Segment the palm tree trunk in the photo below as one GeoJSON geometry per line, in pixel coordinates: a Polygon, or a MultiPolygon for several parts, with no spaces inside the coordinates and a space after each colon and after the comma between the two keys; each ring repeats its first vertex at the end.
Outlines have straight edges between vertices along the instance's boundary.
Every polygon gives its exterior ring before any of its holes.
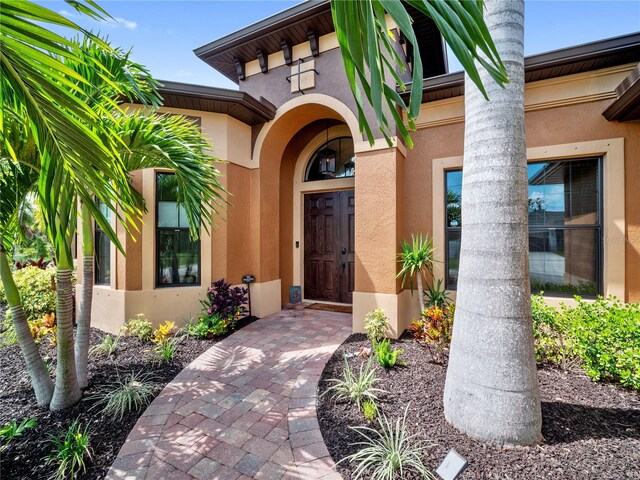
{"type": "Polygon", "coordinates": [[[465,83],[465,109],[466,113],[462,202],[462,236],[456,312],[444,396],[445,417],[454,426],[471,436],[490,443],[527,445],[541,441],[541,407],[534,352],[528,268],[528,228],[526,155],[524,125],[524,0],[486,0],[485,19],[508,73],[510,82],[502,89],[482,70],[482,79],[490,99],[488,103],[467,76],[465,83]]]}
{"type": "Polygon", "coordinates": [[[53,383],[31,334],[25,313],[22,306],[20,296],[11,272],[5,249],[0,244],[0,275],[7,299],[18,341],[35,394],[38,406],[48,406],[52,398],[54,387],[53,383]]]}
{"type": "Polygon", "coordinates": [[[83,261],[81,292],[77,320],[77,327],[75,345],[75,359],[79,386],[83,389],[88,387],[88,357],[90,333],[92,300],[94,281],[94,247],[91,216],[87,208],[83,204],[82,209],[82,239],[83,261]]]}
{"type": "Polygon", "coordinates": [[[58,267],[57,276],[57,359],[56,378],[54,394],[50,406],[50,410],[57,411],[70,407],[79,401],[82,395],[77,379],[74,353],[73,330],[73,308],[71,274],[70,266],[60,263],[58,267]]]}
{"type": "Polygon", "coordinates": [[[425,310],[424,295],[422,277],[422,272],[420,271],[416,274],[417,280],[418,298],[419,302],[420,312],[421,313],[425,310]]]}

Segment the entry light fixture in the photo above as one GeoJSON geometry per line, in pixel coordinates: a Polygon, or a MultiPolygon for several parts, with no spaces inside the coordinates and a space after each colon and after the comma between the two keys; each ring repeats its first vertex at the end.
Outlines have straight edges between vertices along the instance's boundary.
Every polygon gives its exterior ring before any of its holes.
{"type": "Polygon", "coordinates": [[[327,139],[325,144],[325,148],[318,152],[319,164],[319,173],[325,175],[335,175],[336,171],[336,162],[337,152],[329,147],[328,149],[329,139],[329,130],[327,122],[326,133],[327,139]]]}

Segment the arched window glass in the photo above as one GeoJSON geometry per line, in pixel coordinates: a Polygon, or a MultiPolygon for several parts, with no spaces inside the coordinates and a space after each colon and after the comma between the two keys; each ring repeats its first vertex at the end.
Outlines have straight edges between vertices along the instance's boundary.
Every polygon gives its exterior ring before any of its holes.
{"type": "Polygon", "coordinates": [[[305,181],[313,181],[351,177],[355,176],[355,164],[354,145],[351,137],[337,137],[326,142],[314,153],[309,162],[305,174],[305,181]]]}

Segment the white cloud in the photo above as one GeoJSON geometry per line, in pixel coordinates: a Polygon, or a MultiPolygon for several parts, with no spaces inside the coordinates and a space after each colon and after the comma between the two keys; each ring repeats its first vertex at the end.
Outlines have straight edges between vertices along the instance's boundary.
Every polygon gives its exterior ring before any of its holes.
{"type": "MultiPolygon", "coordinates": [[[[106,18],[102,20],[97,21],[100,25],[104,25],[113,28],[117,28],[121,26],[127,29],[131,30],[135,30],[138,26],[137,22],[120,17],[115,17],[113,18],[106,18]]],[[[76,13],[65,10],[60,10],[59,13],[64,16],[71,19],[90,18],[88,17],[84,17],[76,13]]]]}
{"type": "MultiPolygon", "coordinates": [[[[133,30],[137,28],[137,22],[128,20],[121,17],[115,17],[115,22],[117,22],[118,23],[113,26],[121,25],[130,30],[133,30]]],[[[113,20],[109,20],[105,23],[114,24],[113,20]]]]}

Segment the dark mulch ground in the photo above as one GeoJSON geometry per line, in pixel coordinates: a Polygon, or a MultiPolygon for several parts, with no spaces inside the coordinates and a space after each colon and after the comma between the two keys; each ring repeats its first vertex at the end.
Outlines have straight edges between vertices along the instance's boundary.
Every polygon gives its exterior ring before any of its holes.
{"type": "MultiPolygon", "coordinates": [[[[14,440],[0,458],[0,477],[10,479],[44,479],[50,477],[56,468],[45,464],[44,458],[51,454],[49,435],[64,432],[74,419],[78,418],[82,425],[89,424],[92,432],[91,441],[93,456],[87,463],[87,473],[78,478],[87,479],[99,479],[104,477],[130,431],[143,411],[128,413],[122,420],[101,414],[99,408],[91,410],[94,402],[86,400],[67,410],[56,413],[37,407],[18,345],[0,348],[0,425],[5,425],[16,419],[37,418],[38,428],[29,431],[14,440]]],[[[123,336],[116,356],[112,358],[90,358],[89,377],[90,386],[85,392],[85,396],[91,395],[97,385],[114,382],[118,374],[123,377],[135,371],[151,372],[157,382],[156,395],[189,363],[219,340],[215,339],[207,340],[185,339],[179,345],[173,363],[160,365],[153,361],[152,345],[140,342],[137,338],[123,336]]],[[[55,351],[46,339],[40,346],[41,352],[55,364],[55,351]]],[[[100,343],[103,332],[97,329],[91,329],[91,346],[100,343]]],[[[245,319],[238,326],[244,326],[253,320],[245,319]]]]}
{"type": "MultiPolygon", "coordinates": [[[[416,434],[428,444],[432,443],[424,462],[434,472],[450,448],[455,448],[470,463],[461,476],[460,480],[481,479],[599,479],[640,479],[640,394],[613,385],[592,383],[581,370],[567,371],[546,366],[539,366],[538,374],[542,395],[543,428],[544,444],[525,448],[502,448],[475,441],[460,433],[444,420],[442,401],[446,367],[429,363],[426,349],[407,337],[403,337],[396,346],[405,350],[403,357],[408,363],[407,367],[396,368],[386,371],[378,366],[379,386],[391,394],[385,394],[379,406],[389,417],[398,418],[409,404],[408,431],[416,434]]],[[[347,426],[366,425],[365,419],[355,406],[331,402],[329,394],[319,399],[318,416],[325,441],[334,460],[338,461],[357,449],[352,444],[362,438],[347,426]]],[[[342,378],[345,352],[357,352],[361,346],[370,346],[364,335],[354,334],[349,337],[335,353],[325,368],[319,388],[322,393],[328,386],[327,378],[342,378]]],[[[337,467],[346,480],[352,478],[352,465],[344,463],[337,467]]],[[[354,358],[349,360],[357,370],[362,360],[354,358]]]]}

